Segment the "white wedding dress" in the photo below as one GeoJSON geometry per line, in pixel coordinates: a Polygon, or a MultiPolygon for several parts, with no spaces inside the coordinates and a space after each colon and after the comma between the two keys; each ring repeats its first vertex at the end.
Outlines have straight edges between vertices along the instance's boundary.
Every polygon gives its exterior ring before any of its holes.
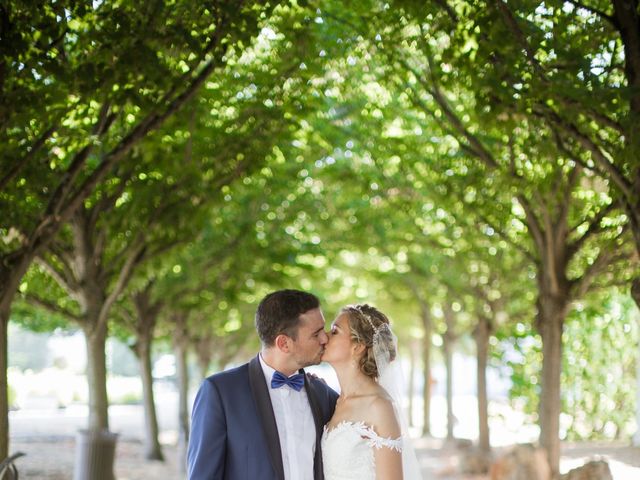
{"type": "Polygon", "coordinates": [[[322,450],[324,474],[325,480],[375,480],[376,476],[374,449],[389,448],[402,453],[402,438],[394,439],[380,437],[371,426],[367,425],[363,422],[342,421],[335,426],[329,429],[325,426],[322,438],[322,450]]]}

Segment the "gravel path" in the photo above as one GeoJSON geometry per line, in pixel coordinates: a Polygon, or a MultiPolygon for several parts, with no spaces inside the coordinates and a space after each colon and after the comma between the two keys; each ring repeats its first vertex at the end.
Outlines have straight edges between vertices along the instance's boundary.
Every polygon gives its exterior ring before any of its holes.
{"type": "MultiPolygon", "coordinates": [[[[28,455],[17,460],[21,480],[71,480],[73,476],[73,469],[75,454],[75,438],[68,436],[57,437],[22,437],[11,442],[11,452],[22,451],[28,455]]],[[[125,437],[117,442],[115,471],[117,480],[145,480],[152,479],[175,480],[184,480],[185,476],[178,468],[177,449],[172,445],[163,445],[166,462],[146,461],[143,457],[143,447],[140,441],[125,437]]],[[[640,449],[622,445],[589,443],[591,444],[564,444],[563,449],[563,472],[580,464],[591,458],[603,458],[610,463],[614,480],[636,480],[640,478],[640,449]]],[[[421,439],[416,441],[416,446],[426,479],[451,480],[487,480],[487,476],[477,475],[464,475],[459,473],[460,450],[437,439],[421,439]]]]}

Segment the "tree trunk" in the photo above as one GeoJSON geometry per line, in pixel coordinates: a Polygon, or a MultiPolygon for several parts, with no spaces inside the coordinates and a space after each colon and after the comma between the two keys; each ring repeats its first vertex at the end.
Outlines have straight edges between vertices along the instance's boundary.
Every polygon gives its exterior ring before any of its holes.
{"type": "Polygon", "coordinates": [[[106,313],[102,311],[107,299],[106,288],[106,282],[101,276],[101,253],[92,242],[94,233],[89,226],[88,215],[86,211],[82,209],[74,215],[70,224],[72,228],[73,238],[73,263],[70,267],[70,271],[74,273],[75,278],[66,279],[71,285],[74,280],[78,290],[74,292],[82,313],[77,321],[83,330],[85,337],[87,356],[87,378],[89,390],[89,422],[88,429],[96,431],[109,430],[106,360],[106,340],[108,336],[108,325],[106,313]]]}
{"type": "Polygon", "coordinates": [[[106,325],[102,325],[97,328],[92,328],[92,323],[87,323],[82,330],[84,330],[87,353],[87,376],[89,391],[89,422],[88,429],[98,431],[106,431],[109,429],[108,415],[108,398],[106,384],[107,380],[105,351],[106,347],[107,330],[106,325]]]}
{"type": "Polygon", "coordinates": [[[453,412],[453,384],[452,380],[453,376],[453,342],[445,333],[444,338],[443,347],[445,359],[446,375],[446,394],[447,416],[447,439],[454,439],[454,426],[455,418],[453,412]]]}
{"type": "Polygon", "coordinates": [[[416,358],[416,352],[417,346],[415,341],[411,341],[410,346],[410,366],[408,388],[409,401],[408,410],[408,416],[409,426],[414,427],[414,415],[413,417],[414,405],[415,382],[416,366],[417,361],[416,358]]]}
{"type": "Polygon", "coordinates": [[[4,460],[9,454],[9,430],[8,413],[9,409],[8,394],[8,381],[7,377],[8,359],[8,326],[10,314],[10,307],[12,298],[7,295],[7,301],[3,298],[0,304],[0,459],[4,460]]]}
{"type": "Polygon", "coordinates": [[[159,431],[155,403],[154,399],[152,369],[151,354],[151,345],[152,343],[150,334],[138,338],[136,346],[136,351],[139,359],[143,392],[145,423],[145,458],[149,460],[155,460],[164,461],[164,457],[162,451],[159,441],[159,431]]]}
{"type": "Polygon", "coordinates": [[[543,359],[541,385],[541,395],[539,408],[540,426],[540,444],[546,451],[552,474],[555,479],[559,474],[560,446],[559,429],[559,421],[561,410],[561,377],[562,355],[562,335],[564,319],[566,315],[569,299],[567,295],[553,295],[541,293],[538,302],[538,315],[537,322],[543,345],[543,359]]]}
{"type": "MultiPolygon", "coordinates": [[[[638,200],[635,206],[629,206],[629,202],[626,203],[627,207],[627,211],[633,235],[634,243],[637,257],[640,258],[640,212],[640,194],[638,192],[638,200]]],[[[630,294],[640,313],[640,273],[634,278],[632,279],[630,289],[630,294]]],[[[636,187],[635,191],[640,192],[640,167],[638,167],[637,170],[636,187]]],[[[638,423],[638,428],[640,431],[640,420],[638,423]]]]}
{"type": "MultiPolygon", "coordinates": [[[[638,306],[638,310],[640,313],[640,277],[636,277],[632,282],[631,288],[630,291],[631,296],[636,304],[637,308],[638,306]]],[[[640,258],[640,243],[638,246],[638,254],[640,258]]]]}
{"type": "Polygon", "coordinates": [[[149,282],[146,287],[133,295],[133,301],[137,315],[135,329],[137,338],[134,351],[139,361],[143,391],[145,423],[145,458],[151,460],[165,461],[159,440],[159,432],[156,406],[154,397],[151,354],[155,328],[162,303],[158,301],[153,303],[151,296],[153,282],[149,282]]]}
{"type": "Polygon", "coordinates": [[[176,332],[174,336],[174,354],[176,359],[176,363],[179,392],[179,400],[178,423],[179,427],[178,450],[178,462],[182,472],[186,471],[186,458],[189,436],[189,418],[188,395],[188,387],[189,381],[187,361],[188,339],[186,331],[186,317],[183,315],[175,315],[174,317],[176,324],[176,332]]]}
{"type": "Polygon", "coordinates": [[[432,394],[432,379],[430,362],[431,358],[431,339],[433,327],[430,309],[425,303],[421,302],[421,313],[424,335],[422,345],[423,383],[423,428],[422,433],[426,436],[431,436],[430,411],[430,406],[432,394]]]}
{"type": "MultiPolygon", "coordinates": [[[[638,27],[640,19],[637,9],[637,2],[631,2],[623,0],[613,0],[614,15],[624,48],[625,56],[625,75],[627,79],[629,89],[629,117],[626,123],[627,129],[625,140],[624,164],[629,166],[629,189],[624,202],[632,232],[636,253],[640,257],[640,165],[637,160],[640,150],[640,31],[638,27]]],[[[631,295],[640,310],[640,275],[632,280],[631,295]]],[[[638,423],[640,431],[640,420],[638,423]]]]}
{"type": "Polygon", "coordinates": [[[195,345],[196,349],[196,358],[201,378],[206,378],[209,373],[209,369],[211,364],[212,354],[214,349],[212,333],[208,332],[204,337],[199,338],[195,345]]]}
{"type": "Polygon", "coordinates": [[[456,339],[456,335],[454,331],[455,323],[455,315],[451,307],[450,303],[445,303],[444,308],[444,314],[446,326],[446,331],[443,336],[443,349],[445,358],[446,376],[446,393],[447,415],[447,439],[450,440],[454,438],[454,431],[455,417],[453,411],[453,349],[456,339]]]}
{"type": "Polygon", "coordinates": [[[100,237],[91,211],[83,208],[74,214],[70,224],[73,235],[73,258],[69,270],[68,284],[73,286],[74,291],[73,295],[80,305],[82,313],[78,321],[85,334],[87,349],[87,372],[90,403],[89,430],[108,430],[108,400],[106,383],[107,379],[106,371],[105,348],[108,335],[108,318],[111,307],[127,284],[135,264],[127,260],[116,273],[106,274],[108,261],[104,256],[104,246],[95,240],[100,237]],[[109,292],[110,281],[116,283],[109,292]]]}
{"type": "Polygon", "coordinates": [[[206,378],[208,374],[209,370],[209,363],[201,362],[203,361],[198,361],[198,370],[199,368],[201,378],[206,378]]]}
{"type": "MultiPolygon", "coordinates": [[[[640,447],[640,344],[636,348],[636,391],[636,430],[633,437],[632,442],[635,447],[640,447]]],[[[640,316],[636,314],[636,318],[638,319],[638,324],[635,329],[640,333],[640,316]]]]}
{"type": "Polygon", "coordinates": [[[0,461],[8,457],[9,453],[8,386],[7,372],[8,364],[8,328],[11,311],[11,307],[22,278],[36,254],[24,254],[12,264],[7,265],[8,261],[6,258],[0,258],[0,461]]]}
{"type": "Polygon", "coordinates": [[[474,334],[476,345],[477,369],[477,386],[479,441],[479,448],[486,452],[490,451],[490,440],[488,420],[488,402],[486,373],[488,360],[488,354],[489,338],[491,329],[489,320],[481,316],[475,329],[474,334]]]}

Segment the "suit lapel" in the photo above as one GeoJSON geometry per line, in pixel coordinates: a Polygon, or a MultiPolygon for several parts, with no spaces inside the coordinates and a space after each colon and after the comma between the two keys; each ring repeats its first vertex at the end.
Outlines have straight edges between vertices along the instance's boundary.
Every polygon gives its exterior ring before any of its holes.
{"type": "MultiPolygon", "coordinates": [[[[323,468],[321,446],[321,442],[324,426],[324,421],[321,410],[318,397],[313,384],[309,379],[307,375],[305,375],[305,388],[314,420],[316,431],[316,443],[314,463],[314,480],[321,480],[324,478],[323,473],[323,468]]],[[[305,372],[300,369],[301,374],[305,372]]]]}
{"type": "Polygon", "coordinates": [[[284,480],[284,470],[283,466],[280,442],[275,418],[269,392],[258,356],[257,356],[249,362],[249,381],[252,393],[265,436],[267,445],[274,470],[278,479],[284,480]]]}

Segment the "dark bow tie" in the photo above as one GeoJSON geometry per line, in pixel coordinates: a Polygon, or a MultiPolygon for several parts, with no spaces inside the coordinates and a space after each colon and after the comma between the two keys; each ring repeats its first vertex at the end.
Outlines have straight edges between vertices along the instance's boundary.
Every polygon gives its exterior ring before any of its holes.
{"type": "Polygon", "coordinates": [[[304,374],[300,373],[294,375],[290,377],[287,377],[281,373],[275,370],[271,382],[271,388],[279,388],[284,385],[288,385],[293,389],[299,392],[304,385],[304,374]]]}

